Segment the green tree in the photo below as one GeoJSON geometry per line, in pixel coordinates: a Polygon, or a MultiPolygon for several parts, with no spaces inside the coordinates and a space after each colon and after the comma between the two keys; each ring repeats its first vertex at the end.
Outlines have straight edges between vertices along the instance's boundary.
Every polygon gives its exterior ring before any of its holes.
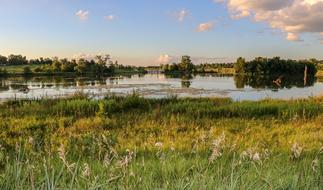
{"type": "Polygon", "coordinates": [[[9,55],[8,60],[8,64],[11,65],[24,65],[28,64],[28,61],[25,56],[19,55],[9,55]]]}
{"type": "Polygon", "coordinates": [[[23,72],[24,75],[31,75],[32,73],[32,71],[30,67],[29,66],[25,66],[27,67],[24,67],[23,72]]]}
{"type": "Polygon", "coordinates": [[[194,66],[191,60],[190,56],[182,56],[181,63],[180,61],[179,67],[180,71],[185,72],[191,73],[193,71],[194,67],[194,66]]]}
{"type": "Polygon", "coordinates": [[[0,55],[0,65],[7,65],[8,63],[8,61],[7,57],[3,56],[0,55]]]}
{"type": "Polygon", "coordinates": [[[245,73],[245,68],[246,62],[244,58],[240,57],[239,57],[234,65],[234,70],[235,68],[236,73],[242,74],[245,73]]]}
{"type": "Polygon", "coordinates": [[[86,73],[87,69],[88,63],[85,59],[79,59],[75,68],[75,69],[78,73],[82,75],[86,73]]]}
{"type": "Polygon", "coordinates": [[[52,63],[52,69],[56,72],[60,72],[61,70],[62,62],[61,64],[60,60],[57,59],[59,58],[55,58],[52,63]]]}
{"type": "Polygon", "coordinates": [[[76,71],[74,69],[77,65],[75,60],[72,60],[70,61],[66,59],[62,59],[61,61],[60,59],[61,65],[61,71],[66,72],[72,72],[76,71]]]}

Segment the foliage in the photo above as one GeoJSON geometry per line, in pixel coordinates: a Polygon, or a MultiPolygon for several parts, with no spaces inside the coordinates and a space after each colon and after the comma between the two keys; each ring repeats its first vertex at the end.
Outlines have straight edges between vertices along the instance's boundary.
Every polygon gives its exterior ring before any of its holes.
{"type": "MultiPolygon", "coordinates": [[[[27,60],[26,57],[19,55],[10,55],[8,58],[4,56],[0,56],[0,66],[7,68],[9,74],[25,74],[24,69],[25,67],[29,66],[35,73],[49,75],[69,73],[74,73],[80,75],[94,75],[100,77],[116,73],[120,73],[124,72],[129,73],[129,72],[136,73],[146,73],[145,69],[142,67],[129,66],[119,65],[117,61],[115,63],[111,61],[110,55],[99,55],[92,59],[85,59],[81,58],[77,60],[73,59],[72,60],[64,59],[60,59],[56,57],[52,59],[48,58],[43,58],[27,60]]],[[[33,72],[29,72],[30,75],[33,72]]]]}
{"type": "Polygon", "coordinates": [[[8,73],[6,69],[1,69],[0,67],[0,76],[6,76],[8,73]]]}
{"type": "Polygon", "coordinates": [[[3,56],[0,55],[0,65],[7,65],[8,61],[7,57],[3,56]]]}
{"type": "Polygon", "coordinates": [[[161,66],[164,72],[173,72],[188,73],[192,73],[195,67],[191,60],[190,56],[182,56],[181,62],[179,63],[174,63],[170,65],[166,64],[161,66]]]}
{"type": "Polygon", "coordinates": [[[234,67],[236,71],[236,73],[240,74],[261,75],[276,75],[281,74],[294,75],[304,75],[305,68],[307,68],[307,74],[312,76],[316,76],[315,75],[317,71],[316,65],[317,67],[317,61],[313,60],[314,59],[308,60],[298,60],[300,61],[292,60],[284,60],[279,58],[281,57],[268,58],[258,57],[253,60],[249,61],[245,61],[245,59],[243,58],[238,58],[237,62],[236,62],[234,67]]]}
{"type": "Polygon", "coordinates": [[[27,67],[24,67],[23,72],[24,75],[28,75],[32,74],[32,71],[30,67],[29,66],[25,66],[27,67]]]}
{"type": "Polygon", "coordinates": [[[19,55],[9,55],[8,58],[8,65],[24,65],[28,64],[28,61],[25,56],[19,55]]]}

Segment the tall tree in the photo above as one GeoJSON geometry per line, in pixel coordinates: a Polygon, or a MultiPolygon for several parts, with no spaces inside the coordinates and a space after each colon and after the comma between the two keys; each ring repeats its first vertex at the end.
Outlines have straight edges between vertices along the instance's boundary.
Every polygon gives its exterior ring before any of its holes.
{"type": "Polygon", "coordinates": [[[0,65],[4,65],[8,64],[8,62],[7,57],[0,55],[0,65]]]}
{"type": "Polygon", "coordinates": [[[180,61],[179,67],[182,72],[192,72],[194,68],[194,66],[191,60],[190,56],[182,56],[181,63],[180,61]]]}
{"type": "Polygon", "coordinates": [[[240,57],[236,60],[238,61],[234,64],[234,68],[236,72],[236,73],[240,73],[241,74],[245,73],[245,68],[246,62],[244,58],[240,57]]]}
{"type": "Polygon", "coordinates": [[[25,56],[19,55],[9,55],[8,60],[8,64],[11,65],[23,65],[28,64],[28,61],[25,56]]]}

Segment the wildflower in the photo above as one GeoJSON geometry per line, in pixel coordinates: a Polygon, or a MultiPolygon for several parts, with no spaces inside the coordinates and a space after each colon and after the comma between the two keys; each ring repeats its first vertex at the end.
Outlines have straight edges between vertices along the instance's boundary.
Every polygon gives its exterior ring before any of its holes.
{"type": "Polygon", "coordinates": [[[244,160],[248,160],[256,162],[261,162],[261,154],[257,152],[255,152],[251,149],[246,150],[248,151],[244,151],[240,154],[240,158],[242,158],[244,160]]]}
{"type": "Polygon", "coordinates": [[[312,169],[314,172],[318,172],[317,171],[319,165],[319,161],[316,157],[316,159],[312,161],[312,169]]]}
{"type": "Polygon", "coordinates": [[[161,142],[157,142],[156,144],[155,142],[155,147],[158,147],[156,148],[161,149],[163,147],[163,143],[161,142]]]}
{"type": "Polygon", "coordinates": [[[109,153],[106,153],[104,157],[103,163],[105,167],[106,165],[106,167],[109,166],[111,164],[111,160],[110,155],[109,153]]]}
{"type": "Polygon", "coordinates": [[[212,162],[218,158],[222,156],[222,151],[223,147],[222,144],[223,144],[225,140],[225,136],[224,133],[212,143],[212,153],[209,159],[210,162],[212,162]]]}
{"type": "Polygon", "coordinates": [[[323,154],[323,145],[320,149],[318,154],[323,154]]]}
{"type": "Polygon", "coordinates": [[[260,156],[261,155],[257,152],[252,156],[252,160],[256,162],[257,162],[261,161],[260,156]]]}
{"type": "Polygon", "coordinates": [[[66,162],[65,155],[66,157],[65,148],[63,144],[61,144],[61,145],[58,149],[58,154],[60,159],[64,162],[66,162]]]}
{"type": "Polygon", "coordinates": [[[34,140],[33,137],[29,137],[28,142],[29,144],[33,144],[34,140]]]}
{"type": "Polygon", "coordinates": [[[83,171],[82,172],[82,176],[86,178],[90,177],[91,173],[91,170],[88,164],[86,163],[84,163],[83,171]]]}
{"type": "Polygon", "coordinates": [[[267,149],[265,149],[263,153],[265,159],[269,159],[270,154],[271,154],[269,150],[267,149]]]}
{"type": "Polygon", "coordinates": [[[209,159],[210,162],[212,162],[218,158],[222,156],[222,154],[221,150],[217,148],[213,148],[212,153],[209,159]]]}
{"type": "Polygon", "coordinates": [[[119,161],[119,165],[123,167],[123,166],[127,167],[129,165],[133,158],[134,152],[127,150],[128,154],[121,160],[119,161]]]}
{"type": "Polygon", "coordinates": [[[295,143],[294,143],[291,149],[291,155],[292,153],[291,158],[294,159],[298,159],[300,157],[303,150],[303,146],[302,148],[299,144],[295,143]]]}

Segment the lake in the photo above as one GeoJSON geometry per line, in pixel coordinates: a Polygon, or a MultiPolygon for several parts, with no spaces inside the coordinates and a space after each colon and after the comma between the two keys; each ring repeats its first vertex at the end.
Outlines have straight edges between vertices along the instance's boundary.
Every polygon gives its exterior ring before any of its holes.
{"type": "Polygon", "coordinates": [[[154,98],[159,98],[172,96],[185,97],[229,97],[235,100],[258,100],[268,98],[281,99],[302,98],[323,95],[323,83],[313,78],[304,81],[303,79],[295,79],[291,77],[280,77],[279,83],[275,82],[276,77],[269,77],[265,78],[261,77],[227,76],[222,76],[211,74],[183,76],[167,76],[163,74],[148,74],[144,75],[139,75],[119,76],[103,78],[79,77],[32,77],[26,78],[22,77],[4,78],[0,78],[0,101],[11,99],[28,99],[65,97],[80,92],[86,93],[93,98],[102,98],[108,94],[125,95],[135,92],[145,97],[154,98]]]}

